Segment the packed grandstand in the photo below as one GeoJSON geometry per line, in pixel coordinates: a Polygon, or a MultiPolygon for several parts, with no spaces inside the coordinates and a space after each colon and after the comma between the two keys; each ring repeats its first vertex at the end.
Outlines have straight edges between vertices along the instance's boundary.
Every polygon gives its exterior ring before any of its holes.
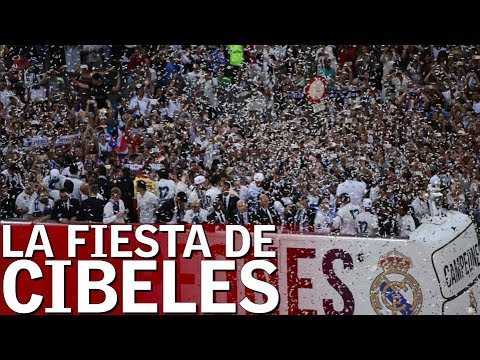
{"type": "Polygon", "coordinates": [[[325,234],[388,236],[406,236],[432,214],[427,201],[429,184],[441,184],[444,208],[463,212],[477,221],[480,204],[480,112],[479,73],[480,46],[458,45],[62,45],[15,46],[1,45],[0,50],[0,164],[1,168],[0,219],[59,222],[148,223],[284,224],[297,231],[325,234]],[[326,87],[318,101],[311,101],[304,90],[315,77],[321,77],[326,87]]]}

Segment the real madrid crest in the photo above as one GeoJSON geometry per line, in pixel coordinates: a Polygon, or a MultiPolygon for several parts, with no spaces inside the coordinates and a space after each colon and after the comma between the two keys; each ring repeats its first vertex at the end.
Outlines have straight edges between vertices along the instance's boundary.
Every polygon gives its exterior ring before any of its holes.
{"type": "Polygon", "coordinates": [[[409,315],[417,315],[421,309],[422,303],[422,293],[419,284],[411,275],[407,273],[409,269],[413,267],[411,259],[395,249],[394,250],[379,258],[378,266],[385,270],[375,278],[370,289],[370,298],[371,304],[375,312],[380,315],[394,314],[409,315]]]}

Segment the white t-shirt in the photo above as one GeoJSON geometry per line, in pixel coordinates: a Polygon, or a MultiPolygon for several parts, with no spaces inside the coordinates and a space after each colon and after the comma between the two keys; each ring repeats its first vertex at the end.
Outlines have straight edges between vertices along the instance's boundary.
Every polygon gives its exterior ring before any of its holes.
{"type": "Polygon", "coordinates": [[[426,201],[422,200],[417,196],[412,202],[410,205],[414,210],[415,215],[420,219],[425,216],[429,215],[428,205],[426,201]]]}
{"type": "Polygon", "coordinates": [[[115,223],[125,223],[125,221],[124,217],[117,218],[116,214],[119,212],[125,212],[125,206],[123,200],[120,199],[118,205],[119,207],[118,212],[114,211],[114,207],[113,200],[110,200],[104,207],[103,222],[104,224],[115,223]]]}
{"type": "Polygon", "coordinates": [[[341,227],[342,219],[338,216],[333,216],[329,213],[325,213],[322,209],[318,209],[314,221],[314,232],[318,234],[327,234],[331,233],[332,229],[337,229],[341,227]]]}
{"type": "Polygon", "coordinates": [[[356,223],[357,233],[360,235],[365,235],[372,236],[377,235],[379,226],[378,219],[377,215],[373,214],[369,211],[365,210],[359,214],[355,219],[356,223]]]}
{"type": "Polygon", "coordinates": [[[48,199],[48,201],[46,205],[41,202],[36,198],[30,202],[28,213],[29,214],[35,216],[33,217],[38,217],[43,216],[43,212],[44,212],[46,207],[49,207],[50,211],[50,214],[53,209],[54,205],[54,201],[52,199],[48,199]]]}
{"type": "Polygon", "coordinates": [[[196,221],[194,222],[199,223],[206,223],[208,214],[207,210],[201,208],[196,212],[195,212],[191,209],[187,210],[186,212],[183,220],[188,223],[194,223],[193,219],[197,220],[198,218],[198,222],[196,221]]]}
{"type": "Polygon", "coordinates": [[[158,198],[151,192],[147,190],[143,196],[138,191],[137,196],[137,201],[139,212],[139,223],[154,223],[157,221],[155,213],[159,205],[158,198]]]}
{"type": "Polygon", "coordinates": [[[411,215],[407,214],[407,215],[402,216],[399,223],[399,235],[402,236],[409,236],[412,231],[416,228],[414,219],[411,215]]]}
{"type": "Polygon", "coordinates": [[[205,202],[206,200],[205,209],[210,213],[213,209],[213,203],[222,192],[218,187],[210,187],[205,193],[205,202]]]}
{"type": "Polygon", "coordinates": [[[174,197],[175,193],[176,186],[174,181],[169,179],[161,179],[155,182],[158,189],[158,198],[160,202],[161,203],[162,203],[167,200],[174,197]]]}
{"type": "MultiPolygon", "coordinates": [[[[16,209],[26,209],[28,213],[28,210],[32,201],[38,197],[36,196],[38,196],[36,192],[33,192],[32,195],[29,195],[24,191],[17,196],[15,203],[16,209]]],[[[22,214],[22,218],[26,219],[27,217],[27,213],[22,214]]]]}
{"type": "Polygon", "coordinates": [[[366,186],[365,182],[361,181],[353,180],[346,180],[338,185],[336,193],[337,197],[343,193],[349,194],[350,198],[350,203],[357,205],[361,205],[364,195],[366,191],[366,186]]]}
{"type": "Polygon", "coordinates": [[[345,205],[338,210],[337,215],[342,219],[342,223],[340,227],[340,235],[357,235],[356,224],[356,217],[360,214],[361,210],[360,206],[350,203],[345,205]]]}
{"type": "Polygon", "coordinates": [[[144,95],[142,99],[140,100],[137,95],[136,95],[131,98],[131,99],[128,106],[129,109],[135,109],[138,103],[139,109],[140,110],[136,110],[133,114],[134,115],[146,115],[150,114],[151,110],[151,105],[148,97],[144,95]]]}

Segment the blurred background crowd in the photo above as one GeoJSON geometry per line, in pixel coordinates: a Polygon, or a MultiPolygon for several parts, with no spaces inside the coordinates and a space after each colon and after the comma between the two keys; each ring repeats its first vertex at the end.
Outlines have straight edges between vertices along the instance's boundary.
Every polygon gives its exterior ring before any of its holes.
{"type": "Polygon", "coordinates": [[[284,224],[293,230],[323,234],[406,236],[430,215],[426,191],[429,184],[441,183],[445,208],[464,212],[477,221],[480,205],[480,116],[479,45],[49,45],[22,46],[0,45],[0,218],[34,221],[91,222],[284,224]],[[327,92],[320,103],[310,103],[304,89],[315,75],[324,78],[327,92]]]}

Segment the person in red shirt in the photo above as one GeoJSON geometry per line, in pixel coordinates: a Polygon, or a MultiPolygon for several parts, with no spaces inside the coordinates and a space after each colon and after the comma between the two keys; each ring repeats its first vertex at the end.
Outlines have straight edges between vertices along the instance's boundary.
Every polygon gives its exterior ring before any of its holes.
{"type": "Polygon", "coordinates": [[[133,154],[137,153],[137,150],[139,146],[143,143],[143,137],[139,135],[136,131],[139,129],[135,128],[130,128],[127,130],[127,134],[126,141],[129,148],[129,153],[133,154]]]}
{"type": "Polygon", "coordinates": [[[30,67],[30,62],[29,55],[27,51],[23,51],[20,56],[21,57],[17,57],[13,62],[13,64],[12,68],[19,71],[24,70],[30,67]]]}
{"type": "Polygon", "coordinates": [[[350,66],[355,63],[356,57],[356,45],[350,46],[352,45],[342,45],[338,47],[337,53],[337,57],[339,68],[343,66],[346,62],[350,66]]]}
{"type": "Polygon", "coordinates": [[[141,46],[137,46],[134,52],[130,58],[130,63],[129,61],[128,67],[130,70],[134,70],[138,67],[143,67],[143,66],[146,62],[146,56],[145,56],[143,48],[141,46]]]}

